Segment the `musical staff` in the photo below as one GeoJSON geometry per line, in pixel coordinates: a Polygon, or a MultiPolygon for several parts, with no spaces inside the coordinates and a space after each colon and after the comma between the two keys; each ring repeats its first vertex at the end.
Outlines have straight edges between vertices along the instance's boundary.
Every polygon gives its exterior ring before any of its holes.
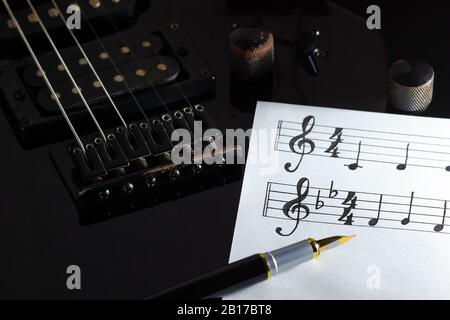
{"type": "Polygon", "coordinates": [[[263,213],[263,217],[277,219],[293,221],[292,229],[285,231],[286,227],[277,227],[275,231],[282,236],[290,236],[300,228],[301,223],[315,223],[389,229],[450,234],[450,224],[446,224],[447,200],[419,197],[413,192],[409,195],[379,194],[353,190],[343,190],[335,188],[335,182],[331,181],[330,186],[318,187],[313,187],[308,178],[303,177],[298,181],[297,185],[293,185],[274,182],[268,182],[263,213]]]}
{"type": "Polygon", "coordinates": [[[362,163],[376,163],[384,165],[390,165],[401,172],[411,167],[429,168],[450,171],[450,137],[441,137],[362,129],[323,125],[317,124],[314,117],[309,114],[301,123],[279,119],[277,130],[277,136],[275,146],[276,151],[299,154],[299,159],[295,167],[290,161],[285,166],[286,172],[295,172],[299,167],[303,159],[306,155],[332,158],[336,160],[346,160],[354,162],[342,162],[349,170],[356,170],[363,167],[362,163]]]}

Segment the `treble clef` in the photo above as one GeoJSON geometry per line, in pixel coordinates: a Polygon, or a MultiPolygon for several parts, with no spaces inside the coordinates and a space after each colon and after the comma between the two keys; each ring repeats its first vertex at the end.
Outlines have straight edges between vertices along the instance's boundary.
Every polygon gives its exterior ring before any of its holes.
{"type": "Polygon", "coordinates": [[[297,186],[297,198],[285,203],[282,210],[284,215],[290,219],[295,221],[295,225],[293,229],[290,233],[284,234],[281,227],[277,227],[275,231],[282,236],[289,236],[293,234],[297,229],[300,221],[305,219],[309,216],[310,212],[308,206],[302,203],[305,200],[309,193],[309,181],[307,178],[303,178],[298,181],[297,186]],[[302,217],[302,208],[304,213],[302,217]]]}
{"type": "Polygon", "coordinates": [[[297,154],[300,154],[300,158],[295,168],[291,169],[293,163],[287,162],[284,167],[286,171],[291,172],[291,173],[296,171],[300,165],[305,154],[310,154],[314,151],[315,147],[315,143],[311,140],[306,137],[313,129],[315,122],[315,118],[312,116],[308,116],[303,119],[302,125],[302,133],[292,138],[289,143],[289,147],[291,151],[297,154]],[[306,145],[309,145],[309,150],[306,150],[306,145]]]}

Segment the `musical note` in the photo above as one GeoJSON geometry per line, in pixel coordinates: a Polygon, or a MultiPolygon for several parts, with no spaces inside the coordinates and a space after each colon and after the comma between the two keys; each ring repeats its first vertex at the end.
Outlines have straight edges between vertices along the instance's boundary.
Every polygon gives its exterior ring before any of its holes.
{"type": "Polygon", "coordinates": [[[286,171],[291,172],[291,173],[296,171],[300,165],[305,154],[310,154],[314,151],[315,147],[315,143],[311,140],[306,138],[306,137],[313,129],[315,122],[315,118],[312,116],[308,116],[303,119],[302,125],[302,133],[292,138],[289,143],[289,147],[291,151],[297,154],[300,154],[300,158],[295,168],[291,169],[293,163],[287,162],[284,167],[286,171]],[[309,150],[306,151],[306,145],[309,145],[309,150]]]}
{"type": "Polygon", "coordinates": [[[348,194],[346,200],[341,204],[345,205],[349,205],[349,207],[344,208],[343,214],[342,214],[338,220],[339,221],[345,221],[344,225],[352,225],[354,221],[353,220],[353,216],[352,209],[356,208],[357,197],[355,192],[348,192],[348,194]]]}
{"type": "Polygon", "coordinates": [[[341,128],[335,128],[335,130],[333,134],[329,139],[337,139],[333,141],[329,147],[325,152],[326,153],[332,153],[331,157],[334,158],[339,158],[339,153],[338,148],[339,144],[343,142],[342,137],[341,139],[343,129],[341,128]]]}
{"type": "Polygon", "coordinates": [[[409,210],[407,218],[405,218],[401,221],[402,225],[406,225],[410,223],[410,219],[412,208],[413,200],[414,196],[414,192],[412,192],[411,195],[410,201],[409,210]]]}
{"type": "Polygon", "coordinates": [[[309,193],[309,181],[307,178],[303,178],[298,181],[297,186],[297,198],[294,199],[284,204],[283,209],[283,214],[290,219],[296,221],[295,225],[293,229],[290,233],[284,234],[282,232],[282,227],[277,227],[275,231],[282,236],[289,236],[293,234],[297,229],[300,221],[308,217],[310,212],[309,207],[301,203],[305,200],[309,193]],[[301,216],[302,208],[304,210],[304,214],[305,215],[301,216]],[[295,217],[292,217],[291,214],[296,214],[295,217]]]}
{"type": "Polygon", "coordinates": [[[348,165],[344,165],[346,166],[351,170],[356,170],[357,168],[361,168],[363,167],[359,166],[359,161],[361,149],[361,140],[358,145],[358,151],[357,155],[356,162],[353,163],[348,165]]]}
{"type": "Polygon", "coordinates": [[[444,210],[443,215],[442,222],[441,224],[437,224],[434,228],[434,231],[439,232],[440,232],[444,229],[446,216],[447,205],[447,201],[444,201],[444,210]]]}
{"type": "Polygon", "coordinates": [[[409,155],[409,146],[410,144],[408,143],[406,148],[406,152],[405,159],[404,163],[400,164],[397,165],[397,170],[404,170],[406,169],[409,155]]]}
{"type": "Polygon", "coordinates": [[[369,222],[368,224],[371,226],[376,226],[378,223],[380,218],[381,208],[383,196],[382,193],[380,196],[378,209],[377,216],[376,218],[372,218],[369,222]]]}

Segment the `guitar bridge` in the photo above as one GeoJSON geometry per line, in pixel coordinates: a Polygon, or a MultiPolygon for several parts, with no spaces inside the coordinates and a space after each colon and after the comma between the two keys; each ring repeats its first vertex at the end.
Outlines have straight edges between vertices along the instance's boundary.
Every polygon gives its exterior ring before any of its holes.
{"type": "Polygon", "coordinates": [[[106,142],[98,135],[89,135],[82,138],[85,152],[74,142],[63,144],[51,150],[51,155],[54,162],[80,212],[80,223],[85,224],[92,223],[187,194],[238,179],[241,175],[241,165],[225,165],[224,159],[242,157],[239,146],[223,147],[217,142],[221,137],[203,137],[203,131],[215,127],[204,106],[198,105],[192,108],[188,107],[132,123],[127,127],[116,127],[105,131],[106,142]],[[189,154],[189,163],[174,164],[170,155],[175,145],[171,138],[174,130],[185,129],[192,138],[200,123],[203,130],[201,141],[191,140],[184,148],[189,154]],[[198,154],[193,150],[198,150],[200,144],[202,153],[198,154]],[[215,152],[203,152],[207,147],[215,152]]]}

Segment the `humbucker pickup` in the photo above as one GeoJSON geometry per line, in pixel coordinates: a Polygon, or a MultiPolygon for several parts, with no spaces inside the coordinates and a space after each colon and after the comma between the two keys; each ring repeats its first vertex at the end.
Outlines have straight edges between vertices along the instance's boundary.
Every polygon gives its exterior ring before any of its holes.
{"type": "MultiPolygon", "coordinates": [[[[136,26],[122,32],[122,37],[130,39],[125,47],[120,35],[114,34],[101,38],[109,52],[107,54],[97,40],[84,43],[85,50],[104,85],[117,104],[121,113],[126,119],[138,120],[141,116],[141,111],[136,104],[136,100],[140,101],[145,112],[154,114],[163,109],[161,99],[169,106],[187,98],[192,99],[204,100],[213,96],[215,89],[215,78],[195,46],[180,26],[165,25],[142,34],[136,26]],[[113,60],[118,66],[114,67],[109,59],[113,60]]],[[[52,95],[48,89],[34,62],[30,58],[17,60],[0,60],[0,85],[3,89],[0,93],[0,105],[5,109],[23,147],[29,149],[48,144],[72,137],[52,95]]],[[[119,124],[108,100],[91,70],[83,59],[78,47],[68,47],[61,50],[62,55],[67,58],[67,63],[80,89],[100,123],[106,127],[113,127],[119,124]]],[[[96,130],[76,90],[53,52],[48,52],[37,55],[60,100],[73,123],[82,124],[76,128],[80,134],[85,135],[96,130]]]]}
{"type": "MultiPolygon", "coordinates": [[[[130,21],[129,24],[136,19],[139,13],[147,9],[150,5],[150,1],[134,0],[110,1],[99,1],[91,0],[75,1],[66,0],[62,1],[58,1],[59,5],[65,12],[68,7],[76,3],[84,14],[80,16],[82,26],[86,19],[89,19],[101,37],[113,33],[114,29],[107,30],[101,26],[107,22],[106,17],[110,16],[117,23],[130,21]]],[[[7,58],[16,58],[29,55],[23,45],[14,25],[9,17],[2,4],[0,7],[0,40],[4,49],[0,51],[0,59],[7,58]]],[[[14,11],[17,19],[30,40],[35,44],[34,49],[38,52],[46,51],[45,39],[40,28],[25,1],[11,1],[11,7],[14,11]]],[[[47,28],[52,34],[57,35],[60,41],[59,44],[63,46],[71,45],[70,39],[60,35],[65,35],[65,26],[61,24],[50,1],[33,1],[35,6],[47,28]]],[[[94,35],[86,30],[88,28],[81,28],[78,32],[79,37],[86,40],[93,39],[94,35]]]]}

